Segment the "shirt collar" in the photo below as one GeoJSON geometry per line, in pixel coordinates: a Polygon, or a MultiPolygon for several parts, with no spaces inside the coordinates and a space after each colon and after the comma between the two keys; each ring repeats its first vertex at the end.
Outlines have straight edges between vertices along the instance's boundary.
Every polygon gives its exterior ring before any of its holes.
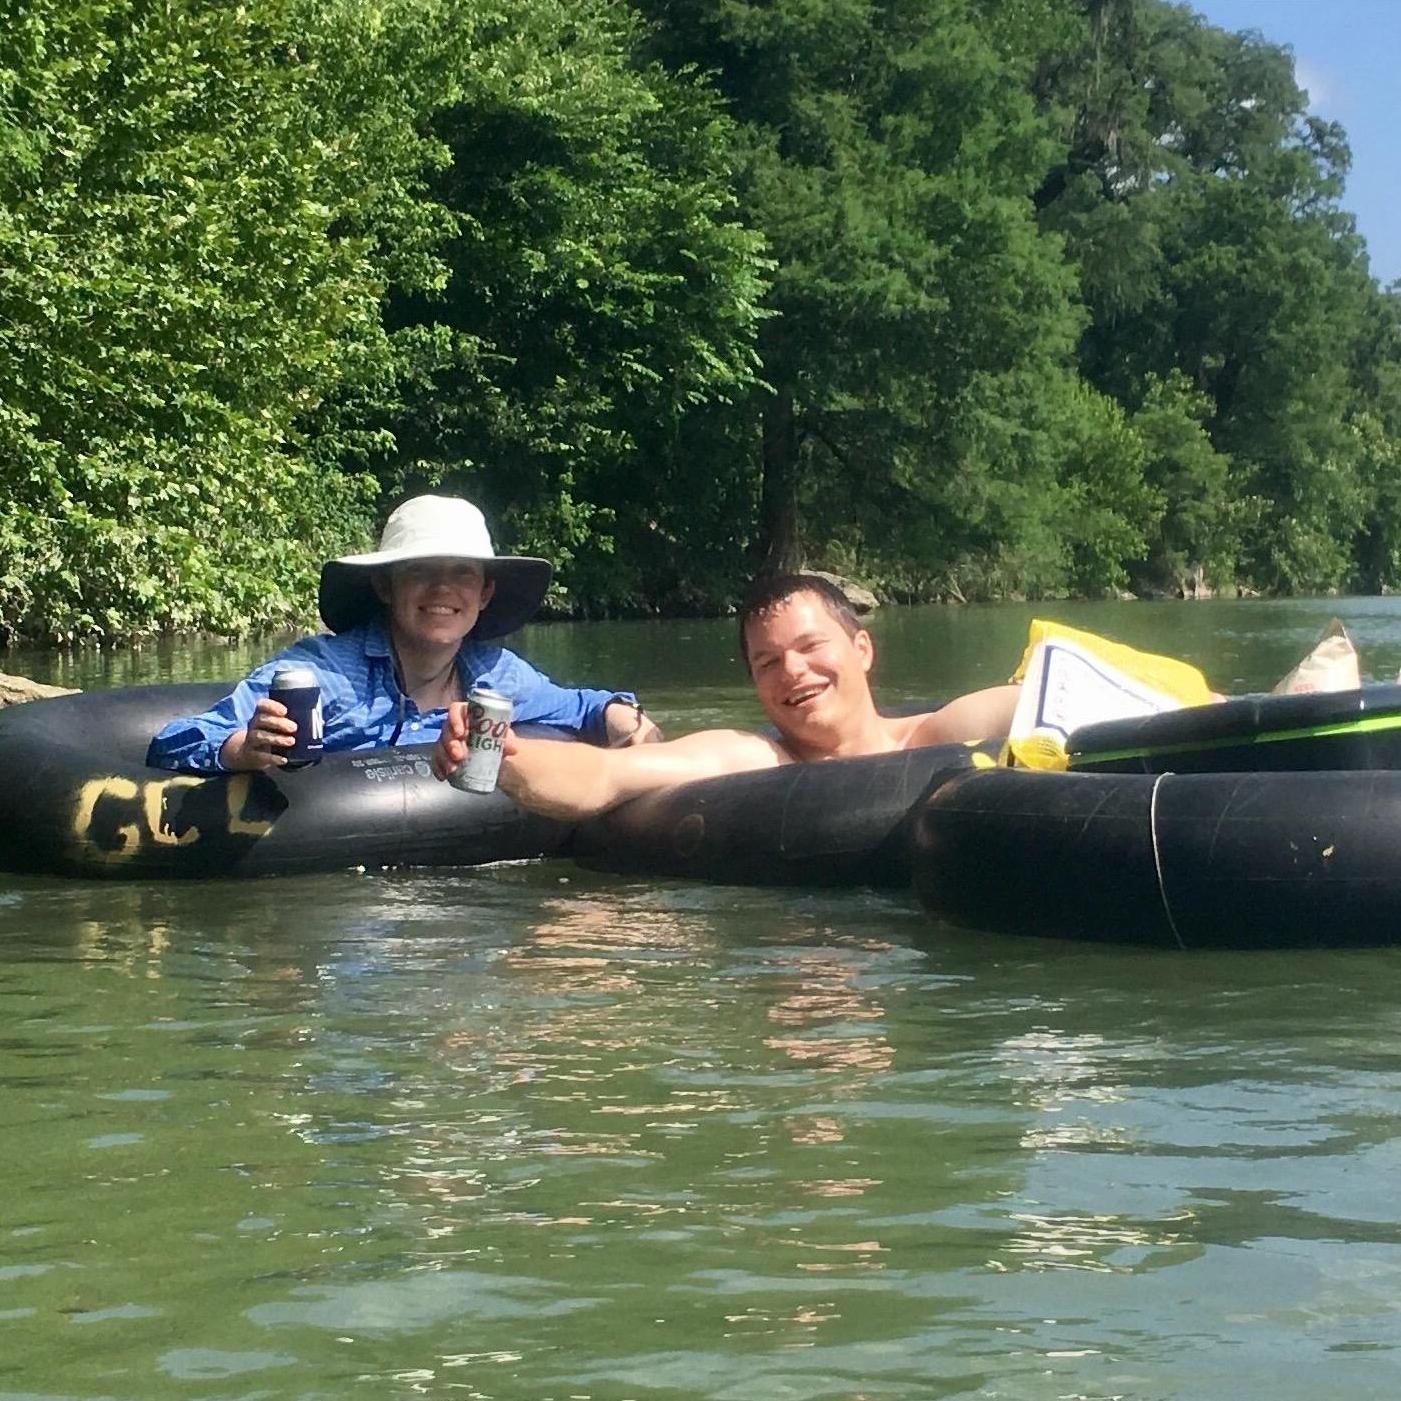
{"type": "MultiPolygon", "coordinates": [[[[365,624],[363,648],[365,657],[387,661],[392,669],[395,663],[387,622],[383,617],[378,617],[365,624]]],[[[468,682],[475,680],[478,670],[482,669],[484,646],[469,634],[461,642],[457,655],[457,664],[468,682]]]]}
{"type": "Polygon", "coordinates": [[[392,662],[393,658],[388,629],[383,619],[377,618],[366,625],[363,651],[366,657],[388,659],[392,662]]]}

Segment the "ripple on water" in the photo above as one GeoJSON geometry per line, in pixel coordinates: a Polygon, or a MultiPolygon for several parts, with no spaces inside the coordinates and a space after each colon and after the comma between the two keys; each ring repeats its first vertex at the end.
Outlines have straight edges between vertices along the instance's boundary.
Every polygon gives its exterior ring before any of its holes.
{"type": "Polygon", "coordinates": [[[1303,1400],[1325,1394],[1390,1396],[1398,1371],[1401,1234],[1389,1187],[1401,1165],[1401,959],[1387,956],[1180,957],[973,936],[931,925],[901,896],[711,889],[592,876],[553,864],[470,873],[397,873],[177,889],[27,885],[25,902],[0,903],[0,986],[9,1015],[0,1052],[7,1201],[0,1344],[5,1386],[79,1398],[148,1393],[319,1396],[331,1380],[364,1393],[696,1401],[945,1397],[1303,1400]]]}

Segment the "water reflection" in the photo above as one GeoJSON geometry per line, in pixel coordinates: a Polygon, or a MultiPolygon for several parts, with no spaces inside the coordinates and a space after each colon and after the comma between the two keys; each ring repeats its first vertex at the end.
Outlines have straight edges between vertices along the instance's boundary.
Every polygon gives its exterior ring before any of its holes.
{"type": "Polygon", "coordinates": [[[18,1394],[176,1397],[198,1387],[310,1396],[347,1377],[374,1394],[727,1398],[922,1396],[1297,1395],[1347,1366],[1350,1387],[1381,1396],[1394,1361],[1401,1230],[1385,1189],[1398,1152],[1398,959],[1385,954],[1180,958],[969,937],[928,926],[911,903],[850,893],[732,892],[582,875],[567,866],[523,866],[476,873],[407,873],[176,888],[17,881],[0,897],[0,1066],[10,1207],[0,1235],[0,1353],[18,1394]]]}
{"type": "MultiPolygon", "coordinates": [[[[1019,1268],[1088,1270],[1102,1272],[1136,1273],[1143,1268],[1151,1252],[1174,1251],[1181,1247],[1191,1256],[1199,1251],[1188,1239],[1196,1214],[1185,1210],[1168,1222],[1136,1222],[1120,1217],[1105,1215],[1075,1215],[1039,1216],[1021,1211],[1010,1215],[1017,1228],[1004,1248],[1019,1268]]],[[[1009,1269],[1009,1264],[995,1258],[988,1263],[995,1269],[1009,1269]]],[[[1173,1255],[1170,1263],[1178,1263],[1186,1256],[1180,1252],[1173,1255]]],[[[1169,1261],[1160,1255],[1153,1262],[1159,1268],[1169,1261]]]]}

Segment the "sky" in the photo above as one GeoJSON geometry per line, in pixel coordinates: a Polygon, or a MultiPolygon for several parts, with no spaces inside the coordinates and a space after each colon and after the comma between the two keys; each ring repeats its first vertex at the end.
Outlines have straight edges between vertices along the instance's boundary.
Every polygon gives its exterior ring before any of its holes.
{"type": "Polygon", "coordinates": [[[1298,84],[1309,92],[1311,112],[1343,125],[1354,157],[1342,203],[1356,218],[1358,230],[1367,242],[1372,273],[1384,286],[1401,278],[1401,146],[1393,129],[1401,112],[1401,0],[1190,0],[1191,7],[1211,24],[1232,31],[1256,29],[1268,40],[1293,50],[1298,84]]]}

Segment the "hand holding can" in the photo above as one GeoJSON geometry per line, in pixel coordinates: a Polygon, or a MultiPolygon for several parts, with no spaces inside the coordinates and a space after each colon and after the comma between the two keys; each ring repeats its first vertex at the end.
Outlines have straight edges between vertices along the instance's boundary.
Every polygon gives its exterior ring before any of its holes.
{"type": "Polygon", "coordinates": [[[310,668],[293,664],[281,664],[275,672],[268,693],[269,698],[284,706],[288,718],[296,724],[296,732],[293,745],[281,751],[288,769],[304,767],[319,762],[324,749],[322,712],[320,688],[315,674],[310,668]]]}
{"type": "Polygon", "coordinates": [[[448,779],[449,783],[460,791],[488,793],[495,791],[503,753],[503,741],[512,719],[513,705],[508,698],[486,688],[474,688],[469,695],[467,705],[466,759],[448,779]]]}

